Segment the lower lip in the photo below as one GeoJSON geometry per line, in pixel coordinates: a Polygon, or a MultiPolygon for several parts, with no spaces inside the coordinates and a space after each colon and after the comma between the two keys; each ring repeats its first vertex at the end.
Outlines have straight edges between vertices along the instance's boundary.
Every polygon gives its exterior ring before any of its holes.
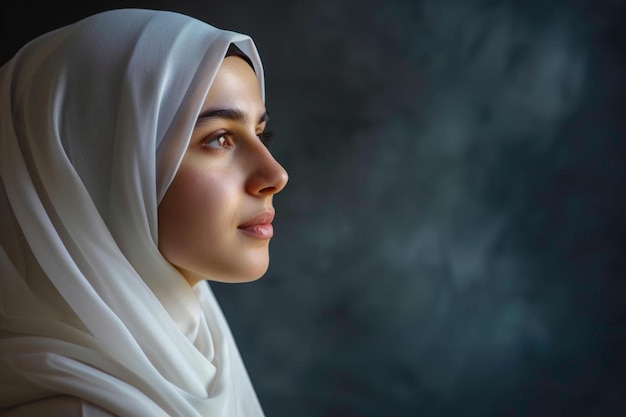
{"type": "Polygon", "coordinates": [[[272,238],[273,234],[273,226],[270,224],[260,224],[258,225],[254,225],[240,228],[238,229],[250,236],[261,239],[268,239],[272,238]]]}

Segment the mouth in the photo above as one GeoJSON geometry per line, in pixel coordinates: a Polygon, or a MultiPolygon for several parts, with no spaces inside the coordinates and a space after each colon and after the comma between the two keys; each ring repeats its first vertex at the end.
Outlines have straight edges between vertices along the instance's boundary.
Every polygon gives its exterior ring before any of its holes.
{"type": "Polygon", "coordinates": [[[237,228],[249,236],[260,239],[270,239],[273,235],[273,227],[271,223],[274,218],[274,211],[264,211],[251,219],[238,226],[237,228]]]}

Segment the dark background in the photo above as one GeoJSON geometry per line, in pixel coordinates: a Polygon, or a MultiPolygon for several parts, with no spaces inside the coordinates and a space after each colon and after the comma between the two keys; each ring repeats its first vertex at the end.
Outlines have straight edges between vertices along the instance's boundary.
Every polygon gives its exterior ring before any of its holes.
{"type": "Polygon", "coordinates": [[[255,39],[266,68],[271,127],[277,134],[273,151],[292,176],[287,189],[277,197],[276,236],[272,243],[273,263],[265,279],[245,285],[212,285],[225,311],[268,417],[295,416],[626,416],[626,160],[626,1],[463,0],[267,1],[58,1],[39,4],[4,0],[2,7],[2,63],[30,38],[101,10],[133,6],[173,10],[189,14],[219,27],[248,33],[255,39]]]}

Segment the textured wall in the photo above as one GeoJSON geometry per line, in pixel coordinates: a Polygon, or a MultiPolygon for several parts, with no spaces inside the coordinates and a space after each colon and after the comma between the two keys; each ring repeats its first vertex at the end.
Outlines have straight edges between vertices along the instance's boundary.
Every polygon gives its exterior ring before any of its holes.
{"type": "Polygon", "coordinates": [[[626,1],[546,1],[398,0],[267,2],[180,1],[110,2],[76,8],[57,2],[35,10],[49,19],[35,25],[29,5],[10,1],[2,6],[4,38],[15,42],[2,45],[3,61],[23,42],[44,31],[107,7],[132,6],[173,9],[191,14],[220,27],[247,32],[255,38],[266,67],[271,127],[278,133],[273,150],[291,174],[290,185],[276,198],[277,214],[271,271],[259,282],[237,286],[213,285],[231,324],[268,416],[620,416],[626,414],[626,227],[626,126],[623,118],[626,110],[626,1]],[[18,29],[8,29],[8,22],[20,22],[18,29]]]}

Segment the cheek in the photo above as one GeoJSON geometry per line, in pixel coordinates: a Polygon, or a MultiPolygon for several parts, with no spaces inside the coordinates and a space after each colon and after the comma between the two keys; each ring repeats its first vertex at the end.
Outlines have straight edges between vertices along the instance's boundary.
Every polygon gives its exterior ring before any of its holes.
{"type": "Polygon", "coordinates": [[[224,177],[215,173],[194,169],[190,169],[181,167],[165,195],[158,209],[159,248],[164,256],[173,264],[178,264],[180,259],[188,256],[197,250],[206,250],[208,245],[218,239],[222,228],[228,227],[233,218],[232,210],[229,210],[228,203],[234,199],[229,194],[229,185],[223,181],[224,177]]]}

